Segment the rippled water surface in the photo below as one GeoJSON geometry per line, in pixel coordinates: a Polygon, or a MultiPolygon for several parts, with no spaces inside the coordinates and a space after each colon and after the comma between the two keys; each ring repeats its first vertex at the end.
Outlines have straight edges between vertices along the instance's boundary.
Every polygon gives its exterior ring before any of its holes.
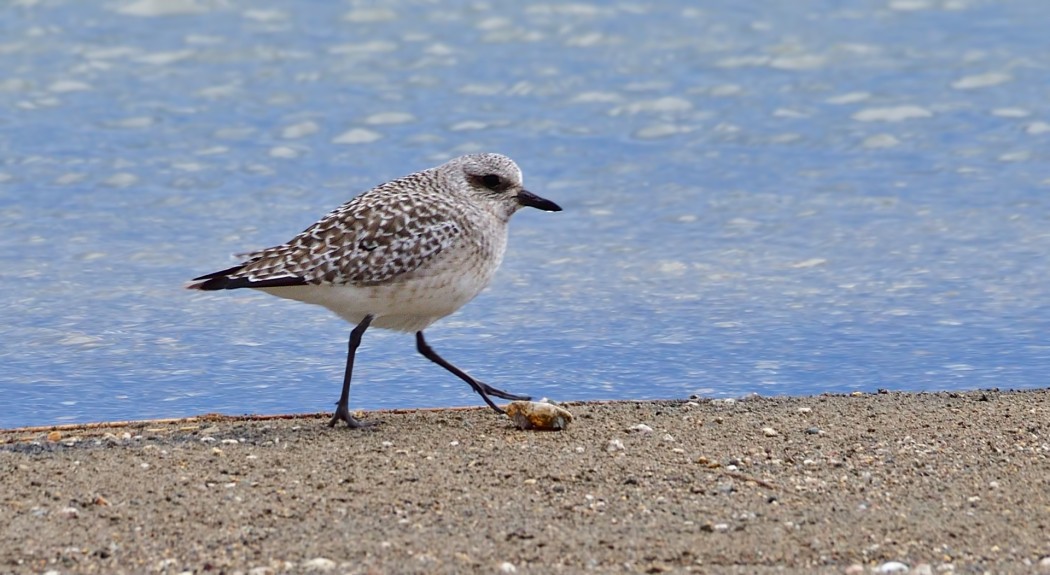
{"type": "MultiPolygon", "coordinates": [[[[283,242],[329,210],[375,184],[469,151],[501,151],[519,161],[530,189],[563,205],[562,213],[524,212],[515,217],[507,259],[489,291],[427,332],[432,345],[450,360],[498,387],[561,400],[798,394],[878,389],[931,390],[1046,386],[1050,363],[1050,109],[1045,1],[958,0],[548,3],[490,2],[339,2],[156,0],[99,2],[24,0],[6,4],[0,19],[0,426],[223,413],[327,411],[337,397],[349,327],[324,310],[244,291],[200,295],[181,289],[185,280],[235,263],[230,254],[283,242]]],[[[480,405],[468,387],[415,353],[412,336],[373,330],[360,350],[352,408],[480,405]]]]}

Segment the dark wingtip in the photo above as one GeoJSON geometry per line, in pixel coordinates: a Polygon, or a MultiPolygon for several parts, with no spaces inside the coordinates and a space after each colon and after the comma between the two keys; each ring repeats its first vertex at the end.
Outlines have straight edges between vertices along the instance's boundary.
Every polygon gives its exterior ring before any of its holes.
{"type": "Polygon", "coordinates": [[[232,289],[228,287],[231,281],[229,277],[222,276],[203,279],[205,278],[196,278],[186,285],[186,289],[205,291],[213,291],[225,289],[232,289]]]}
{"type": "Polygon", "coordinates": [[[255,280],[245,277],[229,277],[240,270],[245,266],[239,265],[228,269],[201,276],[194,279],[184,287],[191,290],[213,291],[243,288],[253,288],[284,287],[305,285],[309,282],[299,277],[287,277],[259,280],[255,280]]]}
{"type": "Polygon", "coordinates": [[[226,289],[234,289],[229,285],[237,280],[231,280],[230,275],[242,269],[243,264],[194,278],[186,285],[186,289],[194,290],[211,291],[226,289]]]}

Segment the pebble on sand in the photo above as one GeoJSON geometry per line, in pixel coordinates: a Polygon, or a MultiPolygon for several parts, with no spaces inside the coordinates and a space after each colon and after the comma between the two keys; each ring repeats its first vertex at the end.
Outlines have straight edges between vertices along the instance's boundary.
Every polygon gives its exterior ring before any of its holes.
{"type": "Polygon", "coordinates": [[[302,563],[302,567],[306,570],[323,571],[328,571],[334,569],[336,566],[336,562],[330,559],[322,557],[318,557],[313,559],[307,560],[302,563]]]}
{"type": "Polygon", "coordinates": [[[897,561],[888,561],[878,566],[875,570],[876,573],[903,573],[909,571],[908,565],[897,561]]]}
{"type": "Polygon", "coordinates": [[[565,429],[573,419],[572,414],[564,408],[550,403],[526,401],[513,401],[504,408],[508,416],[520,429],[529,430],[559,431],[565,429]]]}

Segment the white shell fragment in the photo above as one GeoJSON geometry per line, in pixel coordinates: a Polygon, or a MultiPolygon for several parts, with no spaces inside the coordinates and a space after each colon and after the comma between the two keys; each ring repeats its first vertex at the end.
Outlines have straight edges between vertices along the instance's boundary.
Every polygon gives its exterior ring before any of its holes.
{"type": "Polygon", "coordinates": [[[514,401],[503,408],[510,419],[522,430],[560,431],[566,428],[573,418],[572,414],[564,408],[550,403],[526,401],[514,401]]]}

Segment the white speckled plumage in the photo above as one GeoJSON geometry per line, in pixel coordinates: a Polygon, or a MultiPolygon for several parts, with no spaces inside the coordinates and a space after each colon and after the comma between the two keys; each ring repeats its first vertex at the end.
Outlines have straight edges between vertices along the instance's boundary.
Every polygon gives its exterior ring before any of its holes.
{"type": "Polygon", "coordinates": [[[349,390],[356,348],[368,326],[416,332],[416,348],[423,355],[465,381],[495,410],[501,412],[489,396],[513,400],[528,399],[481,383],[442,358],[426,343],[422,330],[470,301],[489,284],[502,260],[507,240],[507,225],[511,216],[524,205],[552,212],[562,208],[523,189],[522,172],[511,159],[498,154],[473,154],[382,184],[350,200],[284,244],[245,254],[245,261],[236,266],[196,278],[186,287],[205,291],[252,288],[285,298],[323,306],[356,325],[350,336],[343,389],[330,425],[342,420],[352,428],[366,425],[351,416],[348,409],[349,390]]]}
{"type": "MultiPolygon", "coordinates": [[[[375,316],[372,326],[403,331],[418,331],[463,306],[487,286],[501,263],[506,244],[508,219],[520,206],[516,192],[522,189],[522,172],[512,160],[498,153],[461,156],[445,164],[382,184],[350,200],[284,244],[245,254],[245,263],[224,275],[229,280],[247,279],[246,287],[254,287],[277,296],[322,305],[355,325],[369,314],[375,316]],[[503,183],[499,190],[486,189],[479,178],[495,174],[503,183]],[[301,285],[274,285],[284,279],[301,285]]],[[[205,284],[206,279],[190,286],[205,284]]]]}

